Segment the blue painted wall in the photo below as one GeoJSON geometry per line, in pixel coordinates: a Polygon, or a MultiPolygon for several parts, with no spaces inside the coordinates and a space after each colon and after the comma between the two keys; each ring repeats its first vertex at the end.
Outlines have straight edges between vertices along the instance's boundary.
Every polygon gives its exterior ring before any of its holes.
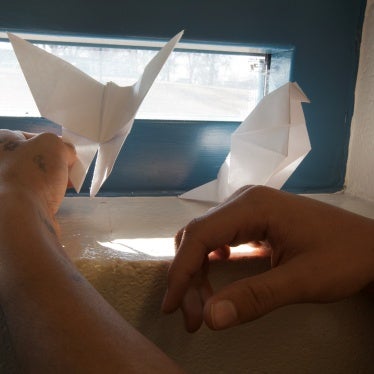
{"type": "MultiPolygon", "coordinates": [[[[227,1],[217,0],[149,1],[143,0],[121,1],[113,0],[99,1],[67,0],[58,2],[50,0],[14,1],[2,1],[0,15],[0,29],[15,31],[25,31],[72,34],[150,37],[168,39],[181,29],[186,29],[184,40],[242,43],[248,45],[294,48],[291,78],[299,83],[313,103],[304,107],[313,149],[286,184],[285,189],[297,192],[333,192],[343,188],[350,130],[350,125],[354,102],[354,91],[365,0],[233,0],[227,1]]],[[[102,193],[172,194],[189,189],[214,178],[229,149],[229,135],[239,124],[185,122],[181,123],[141,121],[137,120],[112,174],[102,189],[102,193]]],[[[43,128],[47,121],[1,118],[0,127],[21,128],[43,128]]]]}

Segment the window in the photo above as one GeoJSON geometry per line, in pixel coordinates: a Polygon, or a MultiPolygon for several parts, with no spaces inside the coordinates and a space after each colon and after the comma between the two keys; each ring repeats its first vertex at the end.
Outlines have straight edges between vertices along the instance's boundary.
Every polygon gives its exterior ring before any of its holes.
{"type": "MultiPolygon", "coordinates": [[[[247,47],[230,45],[215,45],[180,42],[169,58],[140,108],[136,118],[141,119],[224,121],[240,122],[246,117],[266,92],[270,55],[257,52],[247,47]]],[[[53,36],[24,34],[20,37],[31,40],[34,44],[69,62],[102,83],[112,81],[121,86],[130,85],[137,81],[147,63],[164,43],[152,41],[86,38],[71,37],[67,38],[53,36]]],[[[0,116],[28,116],[35,117],[40,116],[17,61],[10,43],[6,39],[6,34],[0,34],[0,116]]]]}

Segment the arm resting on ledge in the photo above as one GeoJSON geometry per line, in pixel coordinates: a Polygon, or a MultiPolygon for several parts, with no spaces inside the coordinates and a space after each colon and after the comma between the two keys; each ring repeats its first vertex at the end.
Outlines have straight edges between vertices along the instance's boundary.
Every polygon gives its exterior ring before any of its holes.
{"type": "Polygon", "coordinates": [[[65,146],[59,138],[51,134],[35,136],[2,130],[0,134],[0,302],[3,311],[21,372],[49,373],[180,373],[181,369],[152,343],[139,333],[114,310],[78,271],[66,255],[58,240],[58,225],[53,218],[62,200],[67,184],[68,167],[74,162],[75,157],[73,147],[65,146]]]}

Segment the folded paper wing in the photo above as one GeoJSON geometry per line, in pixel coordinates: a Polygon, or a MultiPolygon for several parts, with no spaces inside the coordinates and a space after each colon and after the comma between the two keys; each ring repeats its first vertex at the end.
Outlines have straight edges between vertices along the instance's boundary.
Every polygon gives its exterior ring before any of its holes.
{"type": "Polygon", "coordinates": [[[93,159],[97,152],[97,156],[90,193],[94,197],[111,172],[115,161],[123,144],[131,130],[135,116],[142,102],[175,46],[183,35],[183,31],[171,39],[153,58],[146,67],[142,75],[133,86],[121,87],[112,82],[103,85],[67,62],[39,48],[12,34],[8,35],[30,89],[41,115],[62,126],[62,139],[75,145],[78,160],[70,171],[70,178],[75,189],[79,192],[93,159]]]}
{"type": "Polygon", "coordinates": [[[297,83],[287,83],[263,98],[251,113],[231,136],[231,145],[230,152],[220,169],[216,179],[181,195],[180,198],[217,202],[221,202],[241,187],[249,184],[264,185],[280,189],[311,149],[301,102],[310,102],[297,83]]]}

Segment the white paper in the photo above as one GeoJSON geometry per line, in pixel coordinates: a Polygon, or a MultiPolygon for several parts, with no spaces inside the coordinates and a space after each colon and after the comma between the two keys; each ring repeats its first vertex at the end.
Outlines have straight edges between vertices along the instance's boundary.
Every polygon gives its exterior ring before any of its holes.
{"type": "Polygon", "coordinates": [[[93,178],[90,189],[90,196],[95,196],[98,191],[111,172],[115,161],[123,144],[131,130],[135,116],[143,100],[173,49],[183,35],[183,31],[171,39],[156,55],[148,64],[139,80],[132,86],[121,87],[111,82],[104,85],[89,76],[65,61],[39,48],[12,34],[8,35],[30,89],[41,115],[62,126],[62,140],[75,144],[78,159],[70,173],[70,178],[75,190],[79,192],[93,158],[97,155],[93,178]]]}
{"type": "Polygon", "coordinates": [[[230,152],[220,169],[216,179],[181,195],[180,198],[217,202],[221,202],[238,189],[246,185],[264,185],[280,189],[311,149],[301,102],[310,102],[297,83],[287,83],[263,98],[255,108],[231,136],[231,143],[230,152]]]}

